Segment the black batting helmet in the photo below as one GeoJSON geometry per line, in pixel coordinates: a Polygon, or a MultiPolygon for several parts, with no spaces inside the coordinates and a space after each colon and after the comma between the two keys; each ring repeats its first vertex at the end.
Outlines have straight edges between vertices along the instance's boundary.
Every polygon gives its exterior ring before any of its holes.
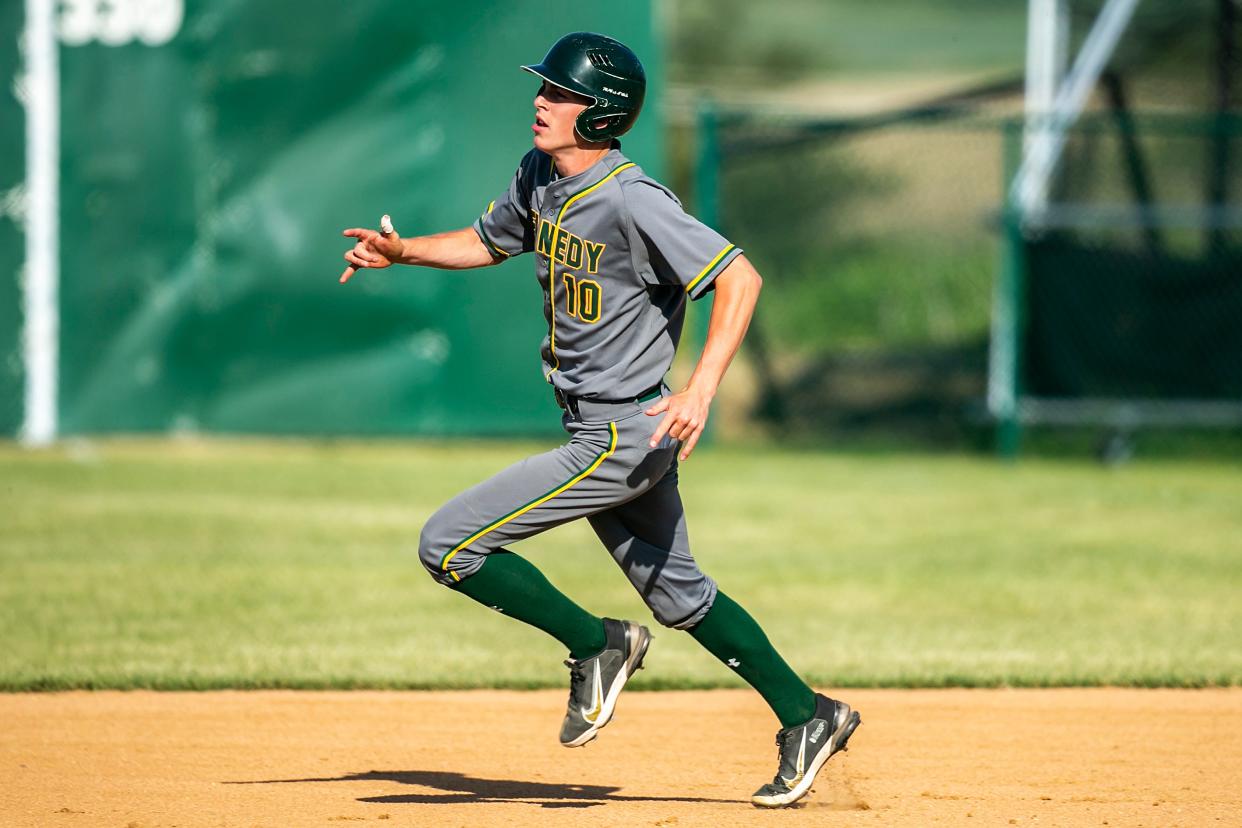
{"type": "Polygon", "coordinates": [[[644,69],[635,53],[619,41],[603,35],[589,32],[575,32],[561,37],[550,49],[540,63],[520,67],[555,85],[593,99],[594,103],[582,112],[576,120],[575,129],[587,141],[603,141],[622,135],[632,127],[637,118],[644,99],[646,83],[644,69]]]}

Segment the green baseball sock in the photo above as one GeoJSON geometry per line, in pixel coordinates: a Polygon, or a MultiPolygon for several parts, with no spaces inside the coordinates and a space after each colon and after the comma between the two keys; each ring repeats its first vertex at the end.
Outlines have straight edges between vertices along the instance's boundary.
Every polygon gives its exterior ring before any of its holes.
{"type": "Polygon", "coordinates": [[[774,712],[784,728],[802,724],[814,715],[816,707],[814,691],[794,672],[774,648],[761,628],[748,612],[722,592],[718,591],[714,603],[702,620],[689,632],[700,644],[757,690],[774,712]]]}
{"type": "Polygon", "coordinates": [[[480,603],[547,632],[567,647],[572,658],[581,659],[594,655],[603,649],[606,642],[602,619],[587,612],[554,587],[536,567],[515,553],[502,549],[487,555],[481,568],[472,575],[453,585],[455,589],[480,603]]]}

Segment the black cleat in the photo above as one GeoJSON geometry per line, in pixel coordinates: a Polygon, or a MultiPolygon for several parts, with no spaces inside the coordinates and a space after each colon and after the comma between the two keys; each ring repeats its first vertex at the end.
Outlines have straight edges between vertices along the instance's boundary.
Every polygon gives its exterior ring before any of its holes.
{"type": "Polygon", "coordinates": [[[851,710],[848,704],[816,694],[816,712],[807,723],[779,731],[776,737],[779,760],[778,772],[772,782],[764,785],[752,797],[752,802],[756,807],[775,808],[791,805],[808,793],[818,772],[832,755],[846,749],[849,738],[861,722],[859,714],[851,710]]]}
{"type": "Polygon", "coordinates": [[[561,744],[566,747],[578,747],[590,742],[612,717],[618,697],[628,678],[640,667],[652,638],[648,629],[636,623],[603,618],[606,640],[605,648],[594,656],[582,660],[566,659],[565,664],[571,669],[571,685],[566,715],[560,733],[561,744]]]}

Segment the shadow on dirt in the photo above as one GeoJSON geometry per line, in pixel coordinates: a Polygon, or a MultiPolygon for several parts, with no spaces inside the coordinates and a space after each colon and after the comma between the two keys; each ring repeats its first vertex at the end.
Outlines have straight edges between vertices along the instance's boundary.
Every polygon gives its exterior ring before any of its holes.
{"type": "Polygon", "coordinates": [[[435,789],[441,792],[398,794],[358,798],[360,802],[394,804],[456,804],[504,802],[532,804],[547,808],[584,808],[619,802],[743,803],[743,800],[690,797],[631,796],[617,793],[621,787],[477,778],[460,773],[433,771],[374,771],[333,777],[223,782],[223,784],[269,784],[370,781],[384,781],[435,789]]]}

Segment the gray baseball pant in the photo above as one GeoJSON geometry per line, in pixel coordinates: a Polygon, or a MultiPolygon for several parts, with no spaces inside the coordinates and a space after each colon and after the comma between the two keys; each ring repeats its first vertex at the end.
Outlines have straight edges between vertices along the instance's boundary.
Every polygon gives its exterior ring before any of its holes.
{"type": "Polygon", "coordinates": [[[555,449],[523,459],[448,501],[426,522],[420,537],[419,552],[422,563],[436,580],[449,585],[469,577],[482,566],[489,552],[584,516],[660,624],[686,630],[697,624],[709,610],[716,595],[716,583],[702,572],[690,553],[686,519],[678,489],[677,454],[680,442],[666,435],[654,450],[648,444],[663,416],[648,416],[642,412],[654,402],[603,403],[579,400],[576,411],[565,411],[561,422],[571,439],[555,449]]]}

